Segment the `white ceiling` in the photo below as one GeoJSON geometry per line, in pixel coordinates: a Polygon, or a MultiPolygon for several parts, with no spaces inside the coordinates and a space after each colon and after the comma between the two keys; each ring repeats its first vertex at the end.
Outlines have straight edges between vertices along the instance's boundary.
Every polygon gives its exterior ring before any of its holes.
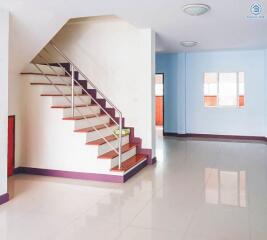
{"type": "Polygon", "coordinates": [[[141,28],[152,28],[157,34],[157,51],[171,52],[184,51],[199,51],[212,50],[235,49],[246,49],[263,48],[267,47],[267,0],[257,1],[262,6],[263,10],[262,16],[264,16],[264,7],[266,7],[266,14],[265,18],[250,19],[250,7],[256,1],[247,0],[204,0],[200,1],[188,0],[139,0],[133,1],[129,0],[119,1],[114,1],[110,0],[107,2],[112,3],[112,10],[108,10],[110,14],[115,14],[120,17],[141,28]],[[190,16],[181,11],[184,5],[191,3],[204,3],[211,6],[211,11],[204,15],[200,16],[190,16]],[[190,49],[180,46],[179,42],[184,40],[195,41],[199,43],[196,47],[190,49]],[[121,7],[116,7],[117,3],[121,7]]]}
{"type": "Polygon", "coordinates": [[[248,0],[182,0],[73,0],[0,0],[0,7],[7,9],[11,12],[12,20],[13,48],[20,51],[20,55],[15,57],[22,58],[24,54],[29,58],[34,53],[29,53],[29,48],[22,47],[30,44],[32,51],[36,54],[43,46],[60,28],[69,18],[108,15],[115,15],[131,23],[140,28],[152,28],[157,34],[157,50],[166,52],[220,50],[229,49],[244,49],[267,48],[267,4],[267,0],[257,0],[266,10],[262,15],[266,14],[265,18],[259,19],[249,19],[250,7],[254,1],[248,0]],[[211,6],[211,11],[205,15],[197,17],[187,16],[181,9],[185,3],[206,3],[211,6]],[[199,45],[191,49],[187,49],[180,46],[179,42],[184,40],[190,40],[199,42],[199,45]]]}
{"type": "Polygon", "coordinates": [[[199,42],[198,46],[191,49],[194,51],[237,49],[242,49],[267,48],[267,0],[261,1],[261,5],[266,7],[266,14],[265,18],[252,19],[247,16],[251,16],[250,7],[253,1],[243,0],[205,0],[200,3],[205,3],[211,6],[211,11],[204,15],[195,17],[187,15],[180,10],[181,6],[186,2],[190,3],[195,1],[167,1],[172,2],[168,6],[162,7],[150,22],[152,27],[158,34],[157,49],[164,51],[183,51],[188,49],[179,45],[180,40],[187,40],[199,42]]]}

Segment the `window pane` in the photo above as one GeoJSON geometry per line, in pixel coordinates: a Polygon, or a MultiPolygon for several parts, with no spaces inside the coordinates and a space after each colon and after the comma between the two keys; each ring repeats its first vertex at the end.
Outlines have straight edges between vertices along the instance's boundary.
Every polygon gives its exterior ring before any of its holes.
{"type": "Polygon", "coordinates": [[[156,84],[155,87],[155,95],[158,96],[163,96],[163,84],[156,84]]]}
{"type": "Polygon", "coordinates": [[[204,95],[207,96],[216,96],[217,94],[217,73],[205,73],[204,80],[204,95]]]}
{"type": "Polygon", "coordinates": [[[244,82],[244,72],[240,72],[238,73],[239,75],[239,106],[242,107],[244,106],[244,95],[245,91],[244,82]]]}
{"type": "Polygon", "coordinates": [[[158,96],[163,96],[163,74],[156,74],[155,77],[155,95],[158,96]]]}
{"type": "Polygon", "coordinates": [[[155,83],[158,84],[163,84],[163,74],[156,74],[155,77],[155,83]]]}
{"type": "Polygon", "coordinates": [[[217,105],[217,88],[218,90],[217,83],[217,78],[218,74],[216,73],[205,73],[204,78],[204,103],[206,107],[213,107],[217,105]]]}
{"type": "Polygon", "coordinates": [[[218,93],[219,99],[219,105],[222,106],[237,106],[237,73],[220,73],[219,76],[219,95],[218,93]]]}

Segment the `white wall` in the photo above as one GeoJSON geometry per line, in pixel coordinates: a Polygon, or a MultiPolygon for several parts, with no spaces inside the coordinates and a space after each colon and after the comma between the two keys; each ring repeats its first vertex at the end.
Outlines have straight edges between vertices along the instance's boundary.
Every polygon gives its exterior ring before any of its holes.
{"type": "Polygon", "coordinates": [[[264,53],[264,79],[265,77],[264,85],[265,101],[265,109],[264,113],[265,117],[265,132],[264,136],[267,137],[267,93],[266,95],[267,91],[267,51],[265,48],[264,53]]]}
{"type": "MultiPolygon", "coordinates": [[[[142,138],[144,148],[150,148],[154,149],[155,144],[154,129],[154,109],[153,105],[154,101],[154,94],[155,42],[154,33],[149,29],[138,29],[126,22],[116,17],[96,17],[80,22],[70,23],[63,27],[53,40],[56,44],[95,84],[122,112],[125,119],[126,126],[134,127],[136,136],[142,138]]],[[[54,56],[50,61],[54,63],[53,58],[58,59],[54,56]]]]}
{"type": "Polygon", "coordinates": [[[1,68],[0,75],[1,82],[0,93],[0,146],[1,144],[0,153],[0,195],[7,193],[7,135],[8,123],[7,125],[8,117],[8,77],[9,45],[9,12],[2,10],[0,10],[0,27],[1,31],[0,38],[0,64],[1,68]]]}
{"type": "MultiPolygon", "coordinates": [[[[86,146],[86,134],[76,133],[74,131],[74,121],[66,121],[62,120],[63,116],[63,109],[52,109],[52,97],[42,97],[40,96],[43,92],[42,86],[33,86],[29,84],[39,77],[23,76],[21,79],[23,81],[22,88],[24,95],[22,102],[22,108],[21,121],[22,128],[21,133],[22,143],[20,167],[28,167],[69,171],[96,173],[103,173],[101,167],[99,167],[97,156],[97,146],[86,146]]],[[[42,77],[39,78],[39,82],[44,81],[42,77]]]]}

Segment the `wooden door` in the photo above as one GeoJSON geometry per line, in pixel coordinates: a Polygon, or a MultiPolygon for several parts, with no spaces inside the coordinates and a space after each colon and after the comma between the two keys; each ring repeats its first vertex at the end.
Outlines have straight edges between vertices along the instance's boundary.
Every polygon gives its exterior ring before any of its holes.
{"type": "Polygon", "coordinates": [[[8,176],[12,176],[13,174],[15,163],[15,116],[9,116],[8,119],[8,157],[7,155],[8,161],[8,176]]]}
{"type": "Polygon", "coordinates": [[[155,79],[155,100],[155,111],[156,117],[155,115],[156,121],[156,125],[159,126],[163,126],[164,124],[164,74],[160,73],[162,74],[156,74],[155,79]]]}
{"type": "Polygon", "coordinates": [[[163,126],[163,96],[156,96],[156,125],[159,126],[163,126]]]}

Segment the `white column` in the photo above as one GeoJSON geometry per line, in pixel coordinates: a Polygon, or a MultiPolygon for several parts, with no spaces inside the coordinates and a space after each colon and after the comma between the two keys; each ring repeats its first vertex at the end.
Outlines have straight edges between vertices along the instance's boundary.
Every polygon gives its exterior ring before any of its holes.
{"type": "Polygon", "coordinates": [[[7,141],[8,119],[8,72],[9,50],[9,12],[0,9],[0,27],[1,31],[0,38],[0,64],[1,68],[0,73],[0,195],[7,193],[7,141]]]}

